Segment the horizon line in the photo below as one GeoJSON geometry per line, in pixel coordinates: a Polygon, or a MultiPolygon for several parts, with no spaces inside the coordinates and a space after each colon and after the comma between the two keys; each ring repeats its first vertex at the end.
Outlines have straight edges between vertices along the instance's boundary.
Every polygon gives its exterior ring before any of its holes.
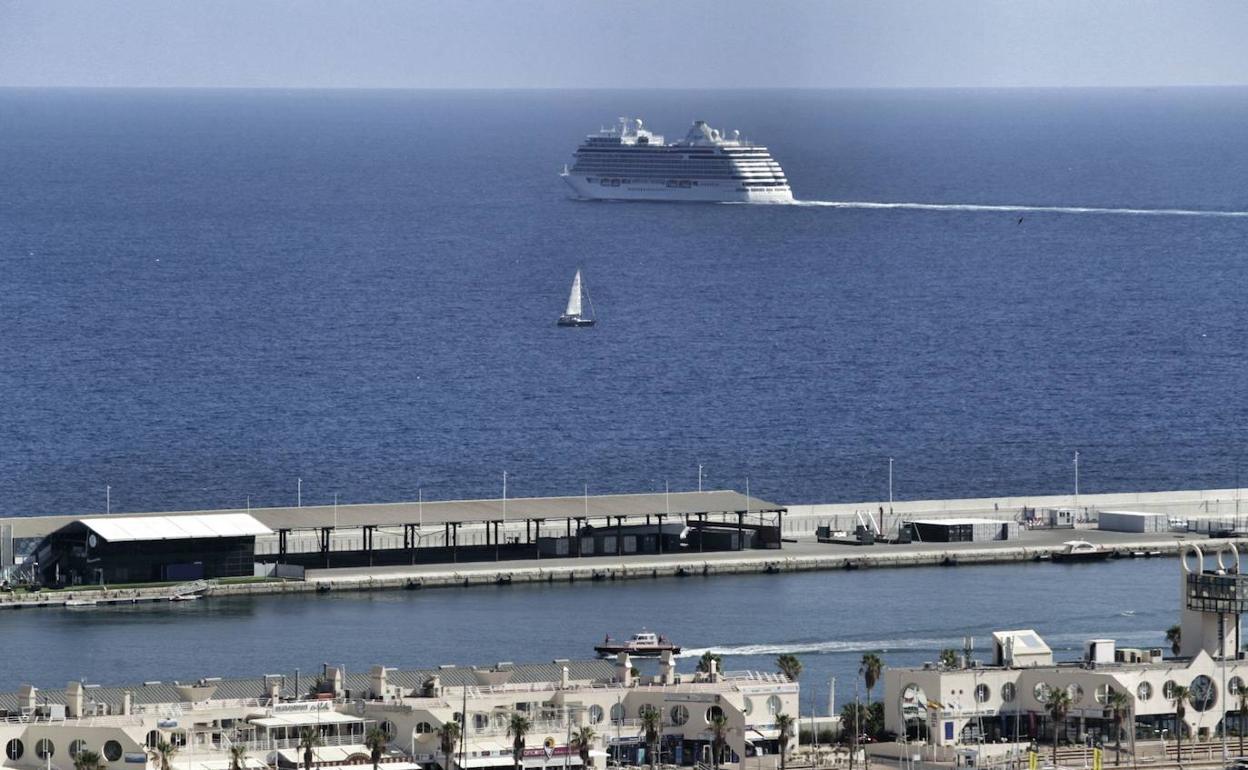
{"type": "Polygon", "coordinates": [[[0,84],[0,90],[11,91],[21,90],[110,91],[138,90],[147,91],[425,91],[452,92],[575,92],[596,91],[605,92],[778,91],[1009,91],[1130,90],[1156,91],[1163,90],[1224,89],[1248,88],[1248,82],[1238,83],[1198,83],[1155,85],[1104,84],[1100,85],[910,85],[810,86],[563,86],[356,86],[322,85],[56,85],[0,84]]]}

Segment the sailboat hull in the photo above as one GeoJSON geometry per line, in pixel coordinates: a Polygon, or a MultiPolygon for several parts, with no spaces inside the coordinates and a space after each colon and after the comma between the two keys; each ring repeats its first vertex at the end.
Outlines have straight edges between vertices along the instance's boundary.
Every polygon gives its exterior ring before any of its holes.
{"type": "Polygon", "coordinates": [[[557,326],[568,327],[589,327],[595,325],[595,320],[590,318],[585,318],[577,316],[565,316],[560,317],[557,322],[557,326]]]}

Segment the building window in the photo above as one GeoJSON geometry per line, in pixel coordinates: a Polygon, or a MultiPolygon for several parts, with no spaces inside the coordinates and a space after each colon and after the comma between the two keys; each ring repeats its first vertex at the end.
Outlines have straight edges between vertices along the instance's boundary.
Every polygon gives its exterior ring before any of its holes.
{"type": "Polygon", "coordinates": [[[1112,687],[1108,684],[1102,684],[1097,686],[1094,692],[1094,696],[1097,703],[1103,705],[1107,703],[1112,692],[1112,687]]]}
{"type": "Polygon", "coordinates": [[[743,710],[743,714],[748,716],[752,713],[754,705],[751,697],[745,697],[744,700],[743,710]]]}
{"type": "Polygon", "coordinates": [[[604,717],[604,709],[599,705],[590,705],[588,713],[589,719],[591,724],[598,724],[602,722],[604,717]]]}
{"type": "Polygon", "coordinates": [[[683,705],[678,705],[671,708],[670,713],[671,720],[674,725],[679,726],[686,724],[689,718],[689,712],[687,707],[683,705]]]}
{"type": "Polygon", "coordinates": [[[415,730],[417,734],[427,734],[433,732],[432,727],[430,723],[426,722],[419,722],[416,726],[415,730]]]}
{"type": "Polygon", "coordinates": [[[5,755],[10,760],[15,761],[20,759],[24,753],[24,745],[21,740],[15,738],[9,741],[6,745],[5,755]]]}
{"type": "Polygon", "coordinates": [[[767,700],[767,714],[773,716],[781,712],[782,707],[782,703],[780,698],[775,695],[770,695],[767,700]]]}
{"type": "Polygon", "coordinates": [[[1175,689],[1178,685],[1172,680],[1167,680],[1163,685],[1163,697],[1169,701],[1173,701],[1175,689]]]}
{"type": "Polygon", "coordinates": [[[1049,686],[1043,682],[1038,682],[1033,689],[1033,697],[1037,702],[1044,703],[1047,701],[1049,693],[1049,686]]]}
{"type": "Polygon", "coordinates": [[[489,717],[487,714],[478,712],[473,714],[473,723],[475,730],[479,732],[487,729],[489,725],[489,717]]]}
{"type": "Polygon", "coordinates": [[[1209,711],[1217,702],[1217,689],[1211,678],[1205,675],[1200,675],[1193,680],[1189,688],[1189,695],[1188,699],[1194,709],[1199,712],[1209,711]]]}
{"type": "Polygon", "coordinates": [[[1153,694],[1153,687],[1149,682],[1145,681],[1139,684],[1137,688],[1137,698],[1141,701],[1146,701],[1150,700],[1153,694]]]}
{"type": "Polygon", "coordinates": [[[162,740],[160,732],[156,730],[151,730],[147,735],[145,741],[146,748],[150,749],[154,749],[162,740]]]}
{"type": "Polygon", "coordinates": [[[1016,685],[1011,682],[1006,682],[1001,689],[1001,696],[1003,701],[1007,703],[1014,702],[1016,695],[1016,685]]]}
{"type": "Polygon", "coordinates": [[[1239,695],[1244,686],[1243,680],[1239,676],[1234,676],[1228,681],[1227,686],[1228,695],[1235,696],[1239,695]]]}
{"type": "Polygon", "coordinates": [[[103,753],[106,759],[111,762],[119,761],[123,755],[123,747],[117,740],[108,740],[103,746],[103,753]]]}
{"type": "Polygon", "coordinates": [[[723,716],[723,709],[717,705],[708,708],[704,714],[704,718],[707,724],[712,724],[714,720],[723,716]]]}
{"type": "Polygon", "coordinates": [[[38,759],[45,760],[55,755],[55,747],[50,739],[45,738],[40,740],[36,743],[35,750],[38,759]]]}
{"type": "Polygon", "coordinates": [[[613,723],[622,723],[624,719],[625,711],[621,703],[616,703],[611,707],[610,716],[613,723]]]}
{"type": "Polygon", "coordinates": [[[990,690],[987,684],[980,684],[976,686],[974,694],[976,702],[980,703],[984,703],[988,701],[990,697],[990,690]]]}
{"type": "Polygon", "coordinates": [[[1067,694],[1072,704],[1078,704],[1083,700],[1084,694],[1083,688],[1078,683],[1071,683],[1066,689],[1067,694]]]}
{"type": "Polygon", "coordinates": [[[77,758],[80,753],[87,749],[87,745],[85,741],[81,739],[76,739],[69,744],[69,754],[71,758],[77,758]]]}
{"type": "Polygon", "coordinates": [[[387,720],[383,720],[380,725],[381,730],[387,738],[389,740],[393,741],[397,734],[397,729],[393,722],[387,720]]]}

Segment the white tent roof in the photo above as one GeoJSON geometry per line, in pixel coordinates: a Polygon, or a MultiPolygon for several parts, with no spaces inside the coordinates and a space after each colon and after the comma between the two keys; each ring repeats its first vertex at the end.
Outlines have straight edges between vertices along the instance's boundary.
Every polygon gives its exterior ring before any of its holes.
{"type": "Polygon", "coordinates": [[[270,529],[247,513],[217,514],[176,516],[143,516],[133,517],[115,516],[86,518],[78,520],[83,524],[110,543],[139,541],[252,536],[272,534],[270,529]]]}
{"type": "Polygon", "coordinates": [[[993,632],[994,640],[1003,647],[1007,646],[1008,640],[1012,639],[1014,654],[1051,654],[1051,649],[1035,631],[1027,629],[1025,630],[1001,631],[993,632]]]}
{"type": "Polygon", "coordinates": [[[267,727],[280,727],[343,723],[365,721],[360,718],[334,711],[322,711],[318,712],[309,712],[289,713],[254,719],[249,720],[249,724],[267,727]]]}

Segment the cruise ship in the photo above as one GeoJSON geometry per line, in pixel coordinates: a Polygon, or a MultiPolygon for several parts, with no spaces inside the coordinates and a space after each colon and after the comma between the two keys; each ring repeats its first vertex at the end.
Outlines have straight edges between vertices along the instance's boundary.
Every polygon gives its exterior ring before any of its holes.
{"type": "Polygon", "coordinates": [[[622,117],[616,126],[588,136],[576,151],[574,163],[570,169],[565,166],[561,176],[580,199],[725,202],[792,202],[793,197],[783,170],[766,148],[741,139],[739,130],[727,136],[700,120],[694,122],[684,139],[668,144],[663,136],[647,130],[640,119],[622,117]]]}

